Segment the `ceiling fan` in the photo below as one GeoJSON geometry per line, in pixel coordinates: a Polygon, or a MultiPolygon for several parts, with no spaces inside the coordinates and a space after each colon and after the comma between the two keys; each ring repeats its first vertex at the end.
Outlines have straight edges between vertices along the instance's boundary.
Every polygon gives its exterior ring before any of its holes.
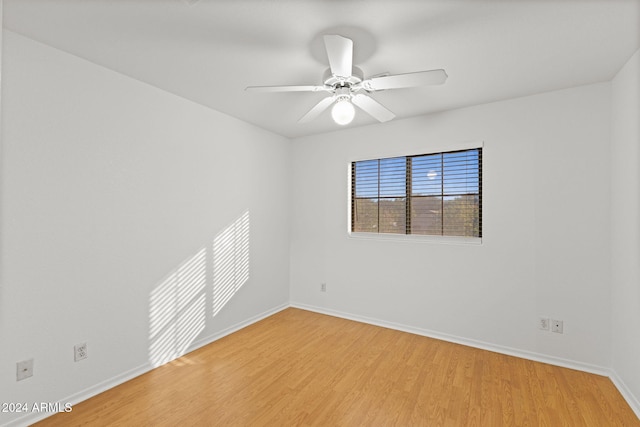
{"type": "Polygon", "coordinates": [[[395,114],[367,94],[382,90],[444,84],[448,76],[443,69],[439,69],[392,75],[386,74],[372,76],[365,79],[362,70],[352,65],[353,51],[353,40],[337,35],[324,35],[324,41],[330,67],[324,72],[323,85],[278,86],[249,86],[244,90],[256,92],[326,92],[331,95],[323,99],[297,121],[301,123],[312,121],[333,104],[331,114],[336,124],[345,125],[351,122],[355,115],[355,105],[379,121],[383,123],[394,118],[395,114]]]}

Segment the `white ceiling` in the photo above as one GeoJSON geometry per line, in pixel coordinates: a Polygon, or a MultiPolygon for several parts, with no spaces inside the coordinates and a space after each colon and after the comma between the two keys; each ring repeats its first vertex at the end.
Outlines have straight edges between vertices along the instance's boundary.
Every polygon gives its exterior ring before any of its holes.
{"type": "MultiPolygon", "coordinates": [[[[355,61],[367,76],[386,72],[397,73],[444,68],[450,77],[444,85],[379,92],[372,95],[401,118],[580,85],[610,80],[640,46],[640,0],[465,0],[429,1],[407,0],[319,0],[313,1],[265,0],[4,0],[4,24],[5,28],[285,136],[292,137],[336,130],[328,111],[312,123],[300,124],[296,121],[325,95],[321,93],[245,93],[247,85],[277,85],[320,84],[322,74],[328,65],[320,35],[329,33],[340,34],[354,39],[355,61]]],[[[351,127],[375,123],[373,119],[359,110],[351,127]]]]}

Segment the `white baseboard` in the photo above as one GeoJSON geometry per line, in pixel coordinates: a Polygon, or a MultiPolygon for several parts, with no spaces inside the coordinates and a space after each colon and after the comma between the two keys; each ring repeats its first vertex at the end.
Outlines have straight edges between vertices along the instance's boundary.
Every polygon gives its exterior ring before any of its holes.
{"type": "MultiPolygon", "coordinates": [[[[58,402],[70,403],[75,405],[81,402],[148,372],[157,367],[148,362],[147,363],[115,376],[67,397],[58,400],[58,402]]],[[[289,307],[289,303],[285,303],[233,325],[225,329],[208,336],[199,339],[190,345],[185,354],[189,353],[261,320],[289,307]]],[[[3,427],[25,427],[53,415],[52,413],[43,412],[41,413],[31,413],[11,421],[1,426],[3,427]]]]}
{"type": "Polygon", "coordinates": [[[199,339],[195,341],[190,345],[185,354],[187,354],[197,349],[207,345],[248,326],[275,314],[291,306],[287,303],[280,305],[233,325],[214,334],[199,339]]]}
{"type": "Polygon", "coordinates": [[[619,376],[615,370],[610,370],[609,377],[619,391],[635,413],[640,420],[640,401],[631,391],[624,382],[619,376]]]}
{"type": "Polygon", "coordinates": [[[423,329],[353,314],[301,303],[291,302],[290,306],[292,307],[356,321],[428,337],[490,351],[535,361],[582,371],[609,377],[636,415],[640,420],[640,402],[613,369],[566,359],[489,343],[423,329]]]}
{"type": "MultiPolygon", "coordinates": [[[[442,340],[481,349],[549,364],[592,373],[609,377],[638,417],[640,419],[640,402],[629,389],[616,372],[609,368],[532,352],[465,338],[424,329],[340,311],[294,302],[283,304],[240,322],[216,333],[199,339],[190,346],[186,353],[196,350],[287,308],[292,307],[378,326],[442,340]]],[[[74,405],[154,369],[150,363],[146,363],[140,366],[109,379],[58,401],[71,403],[74,405]]],[[[24,427],[41,420],[52,414],[46,413],[38,413],[23,416],[3,425],[3,427],[24,427]]]]}
{"type": "MultiPolygon", "coordinates": [[[[83,401],[130,380],[151,370],[153,365],[147,363],[94,385],[79,392],[58,400],[64,404],[69,403],[75,405],[83,401]]],[[[54,414],[47,412],[35,412],[26,414],[7,423],[1,425],[4,427],[25,427],[42,420],[54,414]]]]}
{"type": "Polygon", "coordinates": [[[604,376],[609,376],[610,370],[605,367],[528,351],[466,338],[434,331],[381,320],[339,311],[309,305],[305,304],[292,302],[291,307],[298,308],[347,319],[419,335],[454,343],[535,361],[582,371],[604,376]]]}

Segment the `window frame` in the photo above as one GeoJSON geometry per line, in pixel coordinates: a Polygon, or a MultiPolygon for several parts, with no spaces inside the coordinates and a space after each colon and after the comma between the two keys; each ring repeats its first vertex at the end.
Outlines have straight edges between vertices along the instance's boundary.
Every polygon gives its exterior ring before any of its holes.
{"type": "MultiPolygon", "coordinates": [[[[483,180],[484,169],[483,164],[485,160],[484,141],[473,141],[434,147],[428,150],[408,152],[396,152],[380,153],[370,157],[363,157],[350,159],[347,165],[347,234],[349,238],[372,240],[393,241],[406,241],[460,244],[482,244],[484,207],[485,203],[483,199],[484,187],[483,180]],[[436,235],[377,232],[352,231],[353,187],[353,181],[354,177],[352,169],[354,163],[372,160],[378,160],[402,157],[408,158],[462,151],[474,149],[481,149],[480,166],[478,181],[480,200],[479,212],[480,230],[480,237],[470,236],[436,235]]],[[[406,207],[411,205],[409,187],[406,194],[406,207]]],[[[410,182],[405,185],[409,186],[410,182]]]]}

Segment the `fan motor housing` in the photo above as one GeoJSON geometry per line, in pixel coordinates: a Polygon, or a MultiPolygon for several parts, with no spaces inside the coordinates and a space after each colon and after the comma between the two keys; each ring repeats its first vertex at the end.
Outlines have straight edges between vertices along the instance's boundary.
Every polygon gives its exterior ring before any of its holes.
{"type": "Polygon", "coordinates": [[[346,86],[350,86],[362,82],[364,78],[364,74],[360,68],[353,66],[351,76],[344,78],[333,75],[330,68],[325,71],[323,75],[323,81],[325,85],[335,87],[346,86]]]}

